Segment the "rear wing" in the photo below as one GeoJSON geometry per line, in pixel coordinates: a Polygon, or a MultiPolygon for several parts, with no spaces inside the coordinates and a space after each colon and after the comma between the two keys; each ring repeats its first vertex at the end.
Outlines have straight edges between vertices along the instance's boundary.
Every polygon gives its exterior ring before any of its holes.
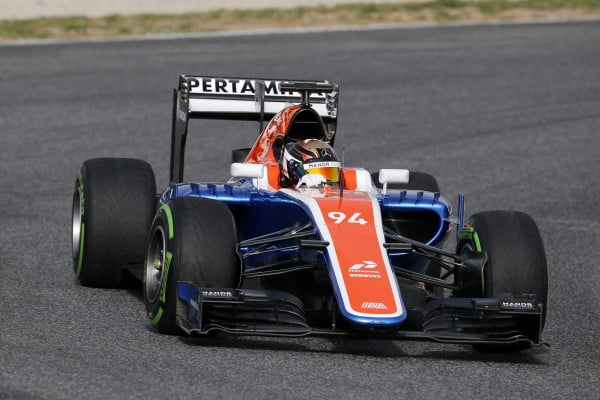
{"type": "Polygon", "coordinates": [[[185,145],[189,119],[209,119],[246,120],[260,122],[260,131],[262,131],[264,122],[269,120],[276,114],[291,104],[301,104],[312,107],[321,117],[327,130],[327,136],[333,140],[337,124],[338,85],[325,81],[295,81],[266,79],[188,76],[180,75],[178,88],[174,92],[170,173],[170,182],[174,183],[183,182],[185,145]]]}

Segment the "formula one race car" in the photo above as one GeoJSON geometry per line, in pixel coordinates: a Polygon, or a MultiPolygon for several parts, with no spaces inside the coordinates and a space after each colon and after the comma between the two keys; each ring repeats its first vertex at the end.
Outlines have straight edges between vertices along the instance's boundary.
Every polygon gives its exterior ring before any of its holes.
{"type": "Polygon", "coordinates": [[[513,211],[493,211],[477,213],[464,223],[464,197],[459,195],[455,215],[449,202],[441,196],[435,179],[431,175],[399,169],[382,169],[377,173],[342,165],[334,150],[339,88],[328,81],[285,81],[181,76],[174,96],[169,188],[157,194],[153,170],[145,161],[115,158],[90,159],[78,171],[73,200],[73,263],[76,276],[83,286],[123,287],[133,275],[143,282],[144,303],[151,323],[158,332],[203,335],[216,331],[238,334],[294,336],[315,335],[347,335],[402,339],[424,339],[453,343],[467,343],[484,350],[516,351],[540,344],[548,297],[545,249],[535,222],[526,214],[513,211]],[[252,149],[234,149],[230,180],[224,183],[195,183],[183,181],[184,152],[190,117],[259,121],[261,131],[252,149]],[[446,251],[441,245],[456,230],[456,251],[446,251]]]}

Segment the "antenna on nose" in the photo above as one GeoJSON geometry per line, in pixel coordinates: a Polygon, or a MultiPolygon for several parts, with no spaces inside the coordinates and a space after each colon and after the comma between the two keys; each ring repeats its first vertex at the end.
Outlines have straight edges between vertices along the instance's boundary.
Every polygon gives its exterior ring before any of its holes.
{"type": "Polygon", "coordinates": [[[343,197],[343,193],[345,184],[345,169],[344,171],[345,163],[345,146],[343,146],[342,149],[342,160],[341,164],[339,181],[340,189],[340,197],[343,197]]]}

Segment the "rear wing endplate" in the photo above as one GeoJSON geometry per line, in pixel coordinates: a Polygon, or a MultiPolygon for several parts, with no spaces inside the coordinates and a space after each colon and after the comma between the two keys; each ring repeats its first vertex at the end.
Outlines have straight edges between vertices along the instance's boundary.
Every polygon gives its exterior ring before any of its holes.
{"type": "Polygon", "coordinates": [[[321,117],[331,138],[335,135],[337,120],[338,96],[339,90],[338,85],[325,81],[300,81],[242,78],[206,77],[180,75],[178,88],[174,92],[170,174],[170,183],[183,182],[183,173],[185,146],[189,119],[217,119],[258,121],[262,130],[264,121],[268,121],[276,114],[291,104],[309,104],[321,117]]]}

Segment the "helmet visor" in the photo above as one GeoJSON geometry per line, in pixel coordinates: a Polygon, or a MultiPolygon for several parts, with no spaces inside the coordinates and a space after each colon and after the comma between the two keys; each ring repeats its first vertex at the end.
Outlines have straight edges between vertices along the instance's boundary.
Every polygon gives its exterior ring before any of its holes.
{"type": "Polygon", "coordinates": [[[339,167],[318,167],[316,168],[309,168],[304,170],[309,174],[320,174],[329,182],[337,183],[339,180],[339,167]]]}

